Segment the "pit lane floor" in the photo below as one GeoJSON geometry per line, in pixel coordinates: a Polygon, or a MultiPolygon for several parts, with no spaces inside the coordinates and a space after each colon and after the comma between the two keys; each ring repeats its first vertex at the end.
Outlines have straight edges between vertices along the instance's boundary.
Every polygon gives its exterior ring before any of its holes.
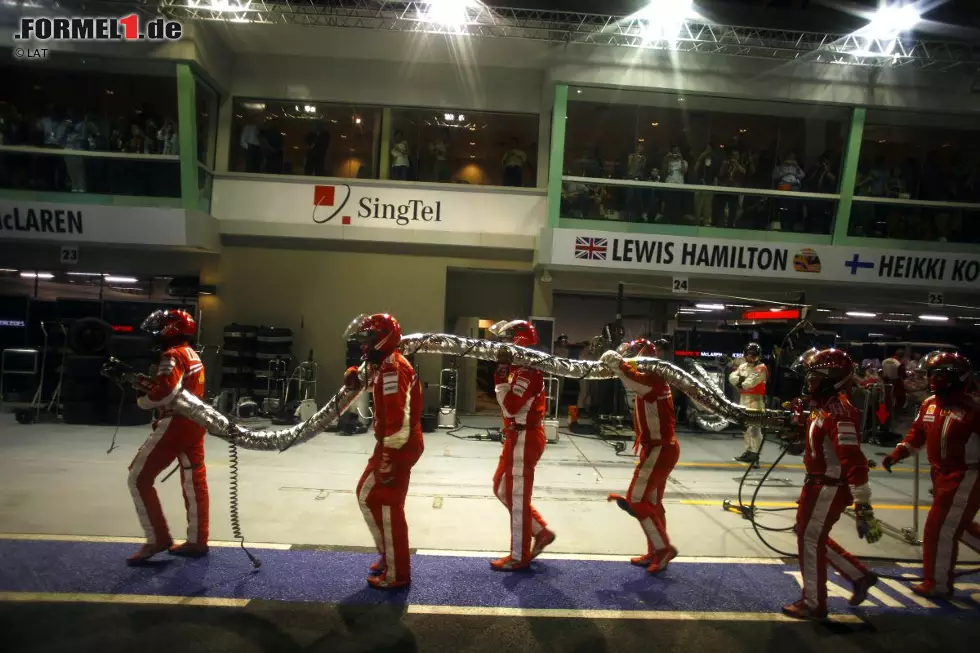
{"type": "MultiPolygon", "coordinates": [[[[807,650],[975,650],[980,580],[964,578],[954,604],[911,597],[905,583],[882,583],[866,605],[853,612],[844,605],[845,583],[832,575],[832,626],[790,623],[777,614],[780,605],[799,596],[797,569],[761,544],[746,520],[721,510],[721,500],[734,497],[743,467],[730,461],[742,442],[728,434],[681,434],[682,457],[667,489],[667,508],[672,536],[682,555],[661,578],[651,578],[624,561],[643,547],[637,523],[604,499],[608,492],[625,490],[636,460],[594,439],[564,436],[548,448],[537,470],[534,501],[560,536],[531,573],[504,577],[490,573],[486,563],[506,542],[507,517],[489,488],[500,444],[455,438],[444,432],[426,435],[426,453],[414,471],[408,506],[416,579],[410,591],[380,596],[363,584],[371,541],[351,491],[374,444],[371,435],[344,437],[327,434],[284,454],[240,451],[242,517],[246,535],[253,541],[264,566],[254,573],[236,544],[215,547],[206,561],[169,560],[152,568],[129,569],[120,561],[137,546],[139,531],[126,488],[127,465],[147,433],[144,428],[120,428],[117,449],[106,455],[113,428],[16,424],[10,415],[0,415],[0,627],[5,650],[22,651],[486,651],[627,651],[662,646],[681,652],[795,647],[807,650]]],[[[907,465],[893,475],[873,470],[872,481],[879,516],[898,527],[911,525],[913,472],[907,465]]],[[[228,471],[226,448],[219,440],[207,439],[213,538],[231,540],[227,519],[228,471]]],[[[787,458],[760,493],[760,506],[792,508],[802,478],[801,459],[787,458]]],[[[858,554],[918,559],[920,550],[891,537],[872,547],[856,539],[853,524],[845,517],[833,535],[858,554]]],[[[172,480],[158,486],[176,536],[184,513],[178,485],[172,480]]],[[[789,525],[793,511],[765,514],[768,526],[789,525]]],[[[793,550],[790,535],[769,534],[776,547],[793,550]]],[[[922,474],[921,517],[929,503],[927,475],[922,474]]],[[[497,419],[466,418],[466,424],[493,427],[497,419]]],[[[865,452],[874,459],[886,450],[870,447],[865,452]]],[[[914,566],[898,568],[898,575],[918,572],[914,566]]],[[[479,429],[463,429],[458,436],[481,434],[479,429]]]]}
{"type": "MultiPolygon", "coordinates": [[[[882,582],[860,608],[848,608],[843,580],[831,574],[830,624],[795,623],[778,614],[779,607],[800,595],[796,566],[772,559],[736,560],[680,558],[656,578],[614,556],[543,555],[527,573],[504,575],[489,570],[484,553],[418,552],[413,556],[413,586],[406,590],[383,594],[366,588],[363,578],[374,554],[303,546],[254,547],[263,567],[254,571],[237,546],[216,546],[207,559],[185,560],[162,557],[157,565],[129,569],[121,562],[134,545],[110,540],[84,541],[69,537],[40,540],[25,537],[0,541],[0,630],[6,650],[28,653],[36,651],[221,651],[250,652],[443,651],[485,653],[504,651],[623,651],[660,649],[688,653],[703,651],[816,650],[973,651],[980,628],[980,583],[962,584],[954,601],[932,601],[913,596],[904,582],[882,582]]],[[[915,568],[877,567],[881,571],[900,574],[915,568]]]]}
{"type": "MultiPolygon", "coordinates": [[[[116,449],[106,455],[114,428],[40,424],[18,425],[11,415],[0,415],[0,533],[112,536],[139,536],[140,532],[126,484],[128,464],[147,434],[145,426],[119,429],[116,449]]],[[[370,434],[347,437],[325,434],[283,453],[240,451],[240,510],[245,536],[253,541],[370,548],[372,542],[352,492],[375,442],[370,434]]],[[[426,451],[414,470],[407,506],[413,548],[494,552],[507,544],[508,516],[492,493],[491,481],[500,451],[500,443],[459,438],[440,432],[425,435],[426,451]]],[[[645,547],[637,523],[605,500],[609,492],[625,492],[636,465],[628,439],[625,455],[617,455],[611,446],[594,439],[561,435],[558,442],[547,447],[535,477],[535,504],[559,536],[551,551],[564,553],[634,555],[645,547]]],[[[670,479],[665,499],[671,537],[684,556],[757,557],[777,555],[759,540],[748,521],[721,509],[722,500],[735,498],[744,466],[730,460],[743,449],[740,434],[680,434],[681,460],[670,479]]],[[[870,475],[878,517],[898,528],[912,526],[912,466],[904,463],[893,475],[876,468],[870,475]]],[[[761,490],[758,505],[785,511],[763,513],[759,522],[774,527],[790,526],[803,475],[801,458],[786,457],[761,490]]],[[[233,540],[228,520],[228,457],[226,444],[215,438],[206,439],[213,539],[233,540]]],[[[921,549],[889,536],[873,547],[857,539],[852,520],[843,517],[833,536],[857,555],[917,560],[921,549]]],[[[157,482],[164,507],[179,538],[184,509],[177,480],[157,482]]],[[[765,533],[768,540],[783,552],[796,549],[793,536],[782,533],[765,533]]],[[[919,514],[923,523],[930,498],[928,476],[923,469],[919,514]]],[[[497,418],[471,417],[463,423],[487,427],[500,425],[497,418]]],[[[877,460],[886,449],[866,446],[866,455],[877,460]]],[[[486,434],[485,429],[465,428],[457,436],[486,434]]],[[[773,461],[777,449],[770,444],[762,460],[773,461]]],[[[746,485],[745,502],[755,486],[746,485]]],[[[973,553],[964,553],[965,560],[978,559],[973,553]]]]}

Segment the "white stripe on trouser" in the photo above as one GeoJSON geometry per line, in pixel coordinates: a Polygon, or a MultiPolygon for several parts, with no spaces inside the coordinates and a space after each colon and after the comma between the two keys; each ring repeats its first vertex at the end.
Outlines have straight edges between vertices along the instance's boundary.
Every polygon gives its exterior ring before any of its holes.
{"type": "Polygon", "coordinates": [[[828,546],[827,550],[828,562],[833,566],[852,582],[856,582],[864,576],[857,567],[833,549],[828,546]]]}
{"type": "Polygon", "coordinates": [[[170,417],[159,422],[156,428],[147,439],[137,454],[132,464],[128,479],[128,483],[130,491],[141,527],[147,540],[151,544],[156,544],[153,528],[148,515],[145,504],[139,492],[137,482],[148,457],[158,445],[170,423],[170,417]]]}
{"type": "Polygon", "coordinates": [[[807,596],[807,605],[814,609],[818,609],[818,570],[818,544],[830,509],[836,497],[838,487],[822,486],[809,517],[803,537],[801,566],[804,578],[804,589],[807,596]]]}
{"type": "Polygon", "coordinates": [[[374,540],[379,553],[385,553],[384,549],[381,532],[372,511],[367,503],[367,498],[375,485],[374,474],[372,470],[367,476],[362,486],[360,494],[358,496],[358,502],[367,525],[374,540]]]}
{"type": "Polygon", "coordinates": [[[978,478],[978,470],[968,470],[960,483],[948,512],[939,529],[934,572],[936,584],[936,589],[940,592],[946,592],[950,590],[949,583],[949,573],[954,563],[953,556],[955,532],[964,515],[967,504],[978,478]]]}
{"type": "Polygon", "coordinates": [[[189,459],[185,454],[181,453],[178,457],[179,464],[181,465],[182,471],[183,490],[187,498],[187,517],[188,521],[187,528],[187,541],[193,543],[198,543],[198,516],[197,499],[193,479],[193,468],[189,459]]]}
{"type": "Polygon", "coordinates": [[[744,439],[747,451],[754,453],[760,453],[763,438],[760,426],[748,426],[744,434],[744,439]]]}
{"type": "Polygon", "coordinates": [[[661,446],[656,446],[650,450],[649,455],[643,463],[638,471],[633,484],[633,488],[627,500],[631,503],[641,503],[650,481],[651,476],[656,464],[661,451],[661,446]]]}
{"type": "Polygon", "coordinates": [[[387,566],[386,573],[386,577],[392,581],[396,580],[398,571],[396,566],[397,556],[394,550],[391,514],[391,507],[385,504],[382,508],[382,523],[384,542],[385,563],[387,566]]]}
{"type": "Polygon", "coordinates": [[[512,560],[516,563],[522,563],[523,549],[523,544],[524,471],[524,447],[526,440],[526,432],[518,432],[513,451],[513,460],[511,472],[512,478],[512,487],[510,499],[512,540],[511,544],[512,560]]]}
{"type": "Polygon", "coordinates": [[[980,553],[980,537],[977,537],[968,531],[964,530],[961,538],[961,542],[975,551],[980,553]]]}
{"type": "Polygon", "coordinates": [[[663,540],[655,524],[652,519],[648,517],[639,521],[647,537],[652,541],[655,551],[660,551],[666,548],[666,544],[663,540]]]}

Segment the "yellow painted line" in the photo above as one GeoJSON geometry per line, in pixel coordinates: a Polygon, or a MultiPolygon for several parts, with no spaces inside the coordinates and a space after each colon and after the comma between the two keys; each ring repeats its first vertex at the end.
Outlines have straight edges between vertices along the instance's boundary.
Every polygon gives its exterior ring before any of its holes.
{"type": "MultiPolygon", "coordinates": [[[[796,502],[762,501],[755,501],[756,507],[780,507],[793,508],[797,507],[796,502]]],[[[717,500],[707,500],[683,499],[677,502],[686,505],[722,506],[722,502],[717,500]]],[[[914,507],[910,505],[884,504],[874,504],[874,510],[907,510],[911,511],[914,507]]],[[[928,510],[930,506],[919,506],[919,510],[928,510]]],[[[737,503],[732,505],[737,507],[737,503]]]]}
{"type": "MultiPolygon", "coordinates": [[[[35,541],[54,541],[73,542],[143,544],[146,540],[140,537],[113,536],[64,535],[42,534],[7,533],[0,533],[0,540],[35,541]]],[[[292,548],[291,544],[269,543],[256,543],[246,540],[246,546],[251,549],[282,550],[288,550],[292,548]]],[[[219,548],[240,547],[239,541],[209,541],[209,546],[219,548]]]]}
{"type": "MultiPolygon", "coordinates": [[[[744,470],[747,465],[733,462],[688,462],[683,461],[676,463],[675,467],[692,468],[711,468],[734,469],[744,470]]],[[[785,469],[805,471],[805,466],[801,464],[781,464],[776,466],[775,470],[785,469]]],[[[892,471],[896,473],[914,473],[914,468],[900,467],[893,467],[892,471]]],[[[772,464],[761,461],[761,466],[758,471],[762,471],[768,468],[772,464]]],[[[869,470],[872,473],[881,471],[887,473],[879,466],[869,470]]],[[[920,474],[925,474],[930,473],[928,469],[920,470],[920,474]]]]}
{"type": "MultiPolygon", "coordinates": [[[[432,615],[537,618],[628,620],[695,621],[738,621],[807,623],[778,613],[702,612],[678,611],[585,610],[567,609],[541,609],[464,606],[408,605],[407,614],[432,615]]],[[[831,615],[830,620],[839,623],[863,623],[858,616],[847,614],[831,615]]]]}
{"type": "Polygon", "coordinates": [[[132,605],[168,605],[191,606],[224,607],[245,607],[250,603],[250,599],[168,596],[120,594],[55,593],[41,592],[0,592],[0,602],[46,602],[69,603],[123,604],[132,605]]]}

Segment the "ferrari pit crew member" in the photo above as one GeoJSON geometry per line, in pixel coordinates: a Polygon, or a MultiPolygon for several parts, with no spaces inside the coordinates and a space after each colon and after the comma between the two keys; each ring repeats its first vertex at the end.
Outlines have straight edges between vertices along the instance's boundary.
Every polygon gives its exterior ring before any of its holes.
{"type": "Polygon", "coordinates": [[[205,367],[190,343],[197,328],[193,316],[182,310],[157,310],[146,318],[140,328],[152,336],[162,355],[148,391],[136,401],[141,408],[156,411],[151,434],[138,451],[129,468],[128,484],[147,543],[126,562],[132,565],[140,564],[166,549],[175,556],[200,557],[208,554],[209,518],[209,505],[204,446],[205,428],[182,416],[172,414],[169,406],[183,388],[198,398],[204,398],[205,382],[205,367]],[[187,542],[174,546],[154,484],[156,477],[175,460],[179,461],[181,484],[187,516],[187,542]]]}
{"type": "Polygon", "coordinates": [[[980,525],[974,521],[980,506],[980,401],[967,394],[971,371],[970,361],[958,353],[940,353],[929,357],[926,366],[931,390],[934,394],[923,402],[917,417],[906,438],[883,461],[884,468],[890,472],[893,465],[925,446],[930,465],[934,489],[933,502],[925,524],[923,540],[924,573],[923,583],[911,586],[912,590],[921,595],[947,597],[954,592],[954,570],[960,541],[980,554],[980,525]]]}
{"type": "Polygon", "coordinates": [[[806,475],[800,498],[795,527],[798,538],[799,561],[803,580],[803,595],[800,600],[783,607],[783,612],[791,617],[805,619],[821,619],[827,616],[826,568],[828,563],[853,584],[853,593],[849,601],[852,606],[860,605],[879,578],[828,536],[847,505],[854,503],[859,536],[871,543],[877,542],[882,534],[880,523],[875,519],[871,506],[871,492],[868,482],[868,462],[860,448],[860,413],[848,400],[854,373],[852,359],[843,350],[827,349],[821,351],[809,350],[799,362],[805,372],[805,388],[810,398],[810,411],[805,431],[804,460],[806,475]]]}
{"type": "MultiPolygon", "coordinates": [[[[751,409],[760,410],[765,409],[766,386],[768,379],[768,369],[761,359],[762,352],[759,343],[748,343],[745,349],[742,363],[729,375],[729,382],[739,391],[739,401],[741,405],[751,409]]],[[[733,460],[758,466],[759,454],[763,441],[761,426],[748,426],[744,434],[746,450],[733,460]]]]}
{"type": "MultiPolygon", "coordinates": [[[[422,393],[418,377],[412,365],[398,350],[402,334],[399,322],[392,316],[387,314],[361,315],[353,321],[345,333],[345,341],[355,340],[360,346],[374,381],[372,387],[374,412],[373,425],[377,442],[374,451],[356,488],[359,505],[381,557],[371,568],[368,584],[375,589],[395,589],[409,585],[411,576],[408,528],[404,508],[413,467],[422,455],[424,446],[421,424],[422,393]]],[[[345,385],[354,389],[362,387],[357,367],[350,367],[345,374],[345,385]]]]}
{"type": "Polygon", "coordinates": [[[636,437],[634,452],[640,450],[640,460],[625,498],[611,493],[608,497],[638,520],[647,538],[647,554],[630,559],[632,564],[645,567],[649,573],[656,574],[666,569],[668,564],[679,553],[671,544],[667,531],[663,497],[668,477],[679,459],[680,448],[675,435],[675,413],[671,390],[663,378],[655,374],[640,372],[634,363],[627,362],[623,358],[648,357],[663,358],[666,341],[651,342],[642,338],[620,346],[617,351],[607,351],[600,359],[603,365],[618,375],[626,388],[635,392],[633,415],[636,437]]]}
{"type": "MultiPolygon", "coordinates": [[[[490,562],[492,569],[499,571],[515,571],[528,568],[531,561],[556,539],[555,533],[548,529],[546,523],[531,504],[535,468],[545,448],[546,438],[542,422],[547,407],[543,372],[528,367],[512,366],[513,353],[505,346],[498,351],[498,364],[494,375],[496,396],[502,411],[504,422],[504,445],[493,482],[495,495],[508,509],[511,519],[510,555],[490,562]]],[[[529,322],[522,320],[496,323],[491,330],[501,342],[523,347],[531,347],[539,343],[535,327],[529,322]]]]}

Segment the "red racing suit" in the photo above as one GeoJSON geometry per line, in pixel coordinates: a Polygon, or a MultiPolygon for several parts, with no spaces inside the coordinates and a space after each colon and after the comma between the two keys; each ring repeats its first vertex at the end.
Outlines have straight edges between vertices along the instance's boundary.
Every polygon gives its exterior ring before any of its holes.
{"type": "Polygon", "coordinates": [[[372,388],[374,409],[373,426],[377,442],[374,451],[356,488],[359,505],[377,548],[383,559],[384,579],[390,582],[408,581],[411,577],[408,529],[405,513],[405,505],[412,469],[422,455],[424,447],[421,424],[422,404],[422,392],[418,377],[413,367],[401,353],[395,352],[382,362],[372,388]]]}
{"type": "Polygon", "coordinates": [[[640,373],[634,364],[623,363],[617,371],[625,387],[635,393],[633,414],[636,437],[634,451],[640,450],[640,459],[626,496],[631,508],[646,536],[649,555],[670,548],[670,541],[667,531],[663,497],[668,477],[679,459],[680,450],[675,433],[676,418],[671,390],[665,381],[657,375],[640,373]]]}
{"type": "Polygon", "coordinates": [[[868,480],[868,464],[860,446],[860,413],[843,393],[828,400],[813,403],[806,427],[804,461],[807,474],[798,503],[796,525],[799,559],[803,581],[803,598],[812,611],[827,612],[826,568],[828,564],[853,583],[870,573],[861,562],[828,536],[842,513],[851,503],[870,504],[871,496],[868,480]]]}
{"type": "Polygon", "coordinates": [[[933,503],[925,523],[923,540],[924,584],[940,593],[952,592],[954,580],[954,568],[958,553],[958,543],[962,542],[975,551],[980,552],[980,526],[974,520],[980,507],[980,403],[966,394],[946,399],[931,396],[924,401],[913,425],[906,437],[891,454],[892,459],[901,460],[925,446],[931,469],[934,490],[933,503]]]}
{"type": "Polygon", "coordinates": [[[168,349],[163,353],[149,391],[137,400],[140,408],[156,410],[152,433],[140,448],[129,467],[128,483],[140,523],[149,544],[168,546],[172,540],[154,484],[156,477],[175,460],[179,460],[181,484],[187,515],[187,542],[206,546],[209,535],[209,504],[204,447],[205,428],[184,417],[173,414],[169,406],[182,388],[199,398],[204,398],[205,372],[203,364],[193,348],[185,344],[168,349]]]}
{"type": "Polygon", "coordinates": [[[493,481],[495,495],[507,507],[511,517],[510,558],[515,565],[530,563],[532,538],[546,529],[546,524],[531,503],[535,469],[547,443],[542,422],[546,406],[546,398],[543,373],[537,369],[499,365],[495,374],[495,393],[504,418],[504,445],[493,481]]]}

